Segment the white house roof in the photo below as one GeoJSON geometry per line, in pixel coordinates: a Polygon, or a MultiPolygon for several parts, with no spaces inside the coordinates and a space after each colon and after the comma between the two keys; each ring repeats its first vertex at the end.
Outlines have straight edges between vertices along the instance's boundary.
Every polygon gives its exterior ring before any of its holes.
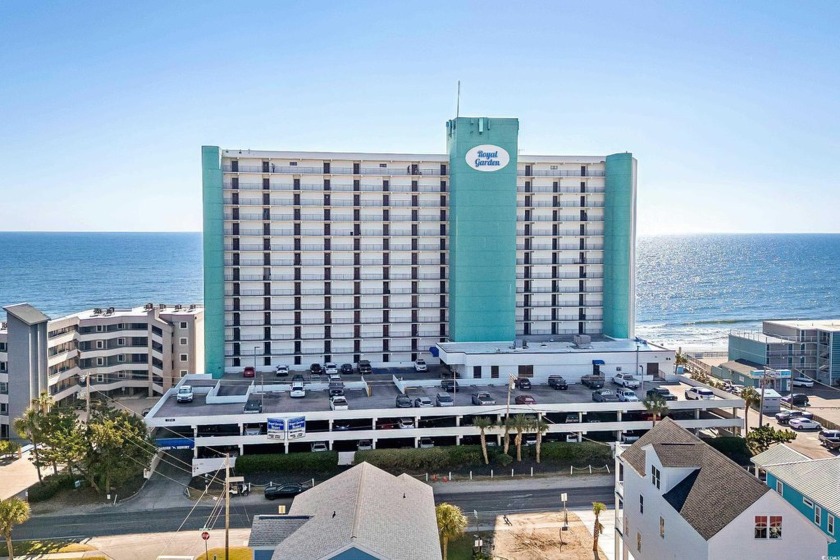
{"type": "Polygon", "coordinates": [[[824,459],[807,460],[777,464],[765,464],[763,468],[782,482],[836,515],[840,515],[840,457],[824,459]]]}

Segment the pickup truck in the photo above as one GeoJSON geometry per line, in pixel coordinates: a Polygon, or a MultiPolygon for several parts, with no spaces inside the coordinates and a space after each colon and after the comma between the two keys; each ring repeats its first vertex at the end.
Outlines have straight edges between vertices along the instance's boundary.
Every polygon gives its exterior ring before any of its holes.
{"type": "Polygon", "coordinates": [[[821,444],[828,449],[832,450],[836,449],[840,449],[840,430],[827,430],[825,429],[820,432],[818,437],[821,444]]]}
{"type": "Polygon", "coordinates": [[[625,373],[617,373],[613,378],[613,383],[623,387],[632,389],[636,389],[640,387],[640,381],[631,374],[625,373]]]}
{"type": "Polygon", "coordinates": [[[601,375],[584,375],[581,379],[581,383],[587,387],[594,389],[600,389],[604,387],[605,377],[601,375]]]}

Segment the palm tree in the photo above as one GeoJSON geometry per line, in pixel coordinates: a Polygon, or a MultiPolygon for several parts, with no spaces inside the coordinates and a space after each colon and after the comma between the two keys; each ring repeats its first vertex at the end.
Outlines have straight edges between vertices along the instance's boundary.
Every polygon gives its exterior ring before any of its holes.
{"type": "Polygon", "coordinates": [[[755,404],[760,402],[761,398],[759,393],[752,387],[746,387],[741,390],[740,396],[745,402],[745,435],[749,433],[748,421],[750,408],[755,404]]]}
{"type": "Polygon", "coordinates": [[[523,437],[523,433],[531,429],[532,421],[522,414],[517,414],[510,420],[510,428],[515,430],[516,434],[514,442],[516,447],[517,462],[521,462],[522,459],[521,454],[522,443],[523,437]]]}
{"type": "Polygon", "coordinates": [[[29,519],[30,515],[30,511],[29,504],[18,498],[13,497],[6,500],[0,500],[0,530],[5,538],[7,546],[9,560],[13,560],[12,530],[14,526],[22,523],[29,519]]]}
{"type": "Polygon", "coordinates": [[[483,456],[485,464],[489,464],[489,461],[486,438],[486,430],[496,425],[487,417],[476,417],[473,421],[473,425],[480,430],[480,438],[483,456]]]}
{"type": "Polygon", "coordinates": [[[549,425],[544,419],[543,417],[539,417],[532,421],[532,428],[536,433],[536,461],[539,465],[541,454],[541,447],[543,435],[548,431],[549,425]]]}
{"type": "Polygon", "coordinates": [[[442,542],[443,554],[443,559],[447,560],[448,548],[448,544],[450,540],[457,539],[463,535],[468,524],[468,520],[459,507],[445,502],[436,506],[436,516],[439,534],[442,542]]]}
{"type": "Polygon", "coordinates": [[[29,407],[20,418],[15,419],[13,425],[16,432],[20,436],[30,440],[33,445],[34,463],[35,464],[39,483],[43,484],[42,476],[40,468],[41,464],[39,455],[38,444],[40,433],[41,414],[37,408],[29,407]]]}
{"type": "Polygon", "coordinates": [[[598,549],[598,542],[599,536],[603,531],[604,528],[599,519],[600,514],[606,510],[605,504],[600,502],[593,502],[593,512],[595,516],[594,526],[593,531],[593,552],[597,553],[598,549]]]}
{"type": "Polygon", "coordinates": [[[504,430],[503,437],[503,453],[508,454],[510,443],[510,436],[509,438],[511,423],[510,416],[505,418],[500,418],[498,423],[496,427],[504,430]]]}
{"type": "Polygon", "coordinates": [[[39,398],[32,400],[32,405],[38,408],[39,411],[43,414],[47,414],[51,409],[54,402],[52,397],[45,391],[40,393],[39,398]]]}
{"type": "Polygon", "coordinates": [[[651,413],[653,417],[653,426],[655,426],[657,420],[661,419],[669,411],[666,400],[659,394],[649,394],[642,402],[647,411],[651,413]]]}

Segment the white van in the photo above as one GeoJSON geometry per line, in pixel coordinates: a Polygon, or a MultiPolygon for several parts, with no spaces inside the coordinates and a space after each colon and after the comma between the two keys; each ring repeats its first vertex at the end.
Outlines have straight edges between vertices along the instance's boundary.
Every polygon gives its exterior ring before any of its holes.
{"type": "Polygon", "coordinates": [[[709,400],[714,399],[714,393],[710,389],[699,387],[692,387],[685,391],[685,396],[686,400],[709,400]]]}

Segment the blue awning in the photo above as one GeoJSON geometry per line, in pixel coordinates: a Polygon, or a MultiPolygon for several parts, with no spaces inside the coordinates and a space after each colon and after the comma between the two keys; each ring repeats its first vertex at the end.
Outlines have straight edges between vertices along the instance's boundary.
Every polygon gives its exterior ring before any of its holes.
{"type": "Polygon", "coordinates": [[[605,363],[603,360],[599,360],[595,359],[597,360],[592,360],[592,364],[595,365],[605,365],[605,363]]]}
{"type": "Polygon", "coordinates": [[[430,354],[434,357],[439,357],[439,351],[437,347],[435,346],[433,346],[429,348],[429,350],[430,354]]]}

